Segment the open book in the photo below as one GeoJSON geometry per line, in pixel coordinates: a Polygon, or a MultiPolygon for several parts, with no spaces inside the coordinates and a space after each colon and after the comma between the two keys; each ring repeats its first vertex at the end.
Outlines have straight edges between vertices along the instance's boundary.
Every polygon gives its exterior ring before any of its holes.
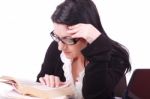
{"type": "Polygon", "coordinates": [[[22,81],[9,76],[3,76],[1,77],[0,78],[0,82],[8,84],[12,86],[14,86],[19,94],[30,96],[37,97],[41,99],[52,99],[56,97],[65,96],[73,96],[74,94],[74,90],[73,85],[68,83],[68,84],[55,88],[52,88],[41,84],[37,82],[22,81]]]}

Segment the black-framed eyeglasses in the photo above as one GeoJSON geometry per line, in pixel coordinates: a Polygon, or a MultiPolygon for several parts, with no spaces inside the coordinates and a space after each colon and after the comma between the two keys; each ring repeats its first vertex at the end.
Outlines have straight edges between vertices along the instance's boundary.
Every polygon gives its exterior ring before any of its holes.
{"type": "Polygon", "coordinates": [[[79,38],[63,37],[61,39],[60,37],[53,33],[53,30],[50,34],[50,35],[54,41],[59,42],[60,41],[65,44],[69,45],[73,45],[77,43],[78,40],[79,42],[79,38]]]}

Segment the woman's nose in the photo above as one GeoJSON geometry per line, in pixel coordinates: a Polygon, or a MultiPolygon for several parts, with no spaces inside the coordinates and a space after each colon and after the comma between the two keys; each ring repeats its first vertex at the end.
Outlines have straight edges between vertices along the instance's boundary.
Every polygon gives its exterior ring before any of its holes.
{"type": "Polygon", "coordinates": [[[67,44],[65,44],[60,41],[58,43],[58,48],[61,52],[62,51],[65,49],[66,45],[67,44]]]}

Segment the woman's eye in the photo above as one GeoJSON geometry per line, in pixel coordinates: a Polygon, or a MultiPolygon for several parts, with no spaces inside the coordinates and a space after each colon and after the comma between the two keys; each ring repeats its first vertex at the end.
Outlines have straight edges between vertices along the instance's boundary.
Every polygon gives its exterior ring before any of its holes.
{"type": "Polygon", "coordinates": [[[68,39],[68,42],[73,42],[73,40],[72,39],[68,39]]]}

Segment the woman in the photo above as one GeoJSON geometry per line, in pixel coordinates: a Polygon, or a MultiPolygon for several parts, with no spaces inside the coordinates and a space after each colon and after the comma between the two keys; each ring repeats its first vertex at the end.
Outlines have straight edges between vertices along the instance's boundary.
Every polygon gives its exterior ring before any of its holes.
{"type": "Polygon", "coordinates": [[[130,71],[131,67],[130,65],[128,52],[118,43],[109,38],[105,32],[101,24],[99,16],[95,4],[90,0],[66,0],[58,6],[52,16],[52,20],[54,24],[54,29],[51,33],[52,38],[56,41],[52,43],[46,55],[44,63],[41,71],[38,76],[38,81],[46,85],[53,87],[57,87],[62,85],[66,81],[72,81],[76,87],[77,91],[78,98],[77,99],[81,98],[88,99],[113,99],[113,91],[115,87],[121,78],[126,72],[130,71]],[[58,46],[59,52],[56,48],[58,42],[58,46]],[[56,52],[56,57],[55,55],[56,52]]]}

